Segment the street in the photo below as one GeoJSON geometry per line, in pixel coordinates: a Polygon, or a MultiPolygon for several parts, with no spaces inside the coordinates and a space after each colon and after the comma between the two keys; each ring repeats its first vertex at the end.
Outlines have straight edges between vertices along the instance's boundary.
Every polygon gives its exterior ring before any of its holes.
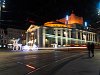
{"type": "Polygon", "coordinates": [[[100,49],[96,51],[95,52],[94,57],[90,58],[86,55],[82,56],[83,57],[77,58],[77,59],[70,62],[71,63],[66,64],[61,68],[53,74],[51,75],[100,75],[100,49]]]}
{"type": "Polygon", "coordinates": [[[0,52],[0,75],[34,75],[32,74],[36,75],[40,75],[38,74],[42,75],[45,74],[49,71],[53,69],[59,65],[63,62],[70,58],[78,56],[84,54],[81,52],[70,52],[64,51],[66,52],[61,51],[49,50],[42,50],[38,51],[32,51],[28,52],[16,51],[0,52]],[[47,71],[47,72],[45,71],[46,69],[47,71]]]}

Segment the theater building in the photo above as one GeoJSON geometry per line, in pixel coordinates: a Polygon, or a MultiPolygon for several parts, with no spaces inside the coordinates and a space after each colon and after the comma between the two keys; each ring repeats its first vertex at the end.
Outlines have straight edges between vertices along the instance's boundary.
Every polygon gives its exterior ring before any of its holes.
{"type": "Polygon", "coordinates": [[[69,17],[68,15],[68,20],[65,19],[67,18],[57,19],[59,20],[44,23],[44,25],[43,26],[31,25],[28,29],[26,33],[26,44],[31,45],[34,43],[39,47],[54,47],[55,43],[57,46],[58,47],[73,46],[82,46],[86,45],[87,42],[89,42],[99,43],[100,41],[99,39],[98,42],[97,41],[97,38],[96,33],[88,31],[88,29],[84,29],[83,18],[81,17],[76,16],[72,11],[72,13],[69,17]]]}

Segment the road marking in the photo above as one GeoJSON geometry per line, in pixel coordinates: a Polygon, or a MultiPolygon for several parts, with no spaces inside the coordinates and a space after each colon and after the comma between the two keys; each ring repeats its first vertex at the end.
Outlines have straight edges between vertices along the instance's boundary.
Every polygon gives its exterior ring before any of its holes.
{"type": "MultiPolygon", "coordinates": [[[[81,53],[83,54],[77,54],[67,57],[66,57],[62,59],[60,59],[52,63],[54,63],[56,63],[63,60],[72,58],[73,57],[84,54],[86,53],[81,53]]],[[[26,74],[27,75],[28,75],[36,71],[46,67],[50,65],[51,63],[46,65],[45,65],[34,70],[26,74]]]]}

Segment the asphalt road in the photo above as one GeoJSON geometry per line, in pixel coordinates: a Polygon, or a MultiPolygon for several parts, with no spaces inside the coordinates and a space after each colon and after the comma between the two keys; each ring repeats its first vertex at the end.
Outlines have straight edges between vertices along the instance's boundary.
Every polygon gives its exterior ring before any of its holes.
{"type": "Polygon", "coordinates": [[[83,54],[83,52],[68,52],[49,50],[42,50],[38,51],[34,51],[26,52],[16,51],[12,51],[0,52],[0,75],[43,75],[47,73],[47,72],[56,68],[53,68],[59,65],[63,62],[67,61],[68,58],[68,60],[72,58],[72,57],[76,57],[79,56],[83,54]]]}
{"type": "Polygon", "coordinates": [[[91,58],[87,56],[89,55],[85,55],[81,57],[76,59],[76,60],[71,61],[71,62],[66,64],[53,74],[51,75],[100,75],[100,49],[97,51],[95,51],[94,55],[95,56],[91,58]]]}

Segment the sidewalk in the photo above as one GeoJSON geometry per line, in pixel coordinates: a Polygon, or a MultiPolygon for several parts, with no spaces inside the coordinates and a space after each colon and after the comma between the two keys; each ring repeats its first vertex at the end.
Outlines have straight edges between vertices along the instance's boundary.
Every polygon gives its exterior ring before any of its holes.
{"type": "Polygon", "coordinates": [[[52,75],[100,75],[100,51],[95,51],[95,56],[92,58],[88,58],[88,55],[84,55],[84,56],[72,61],[69,63],[68,63],[62,67],[62,68],[55,72],[56,73],[52,75]]]}

